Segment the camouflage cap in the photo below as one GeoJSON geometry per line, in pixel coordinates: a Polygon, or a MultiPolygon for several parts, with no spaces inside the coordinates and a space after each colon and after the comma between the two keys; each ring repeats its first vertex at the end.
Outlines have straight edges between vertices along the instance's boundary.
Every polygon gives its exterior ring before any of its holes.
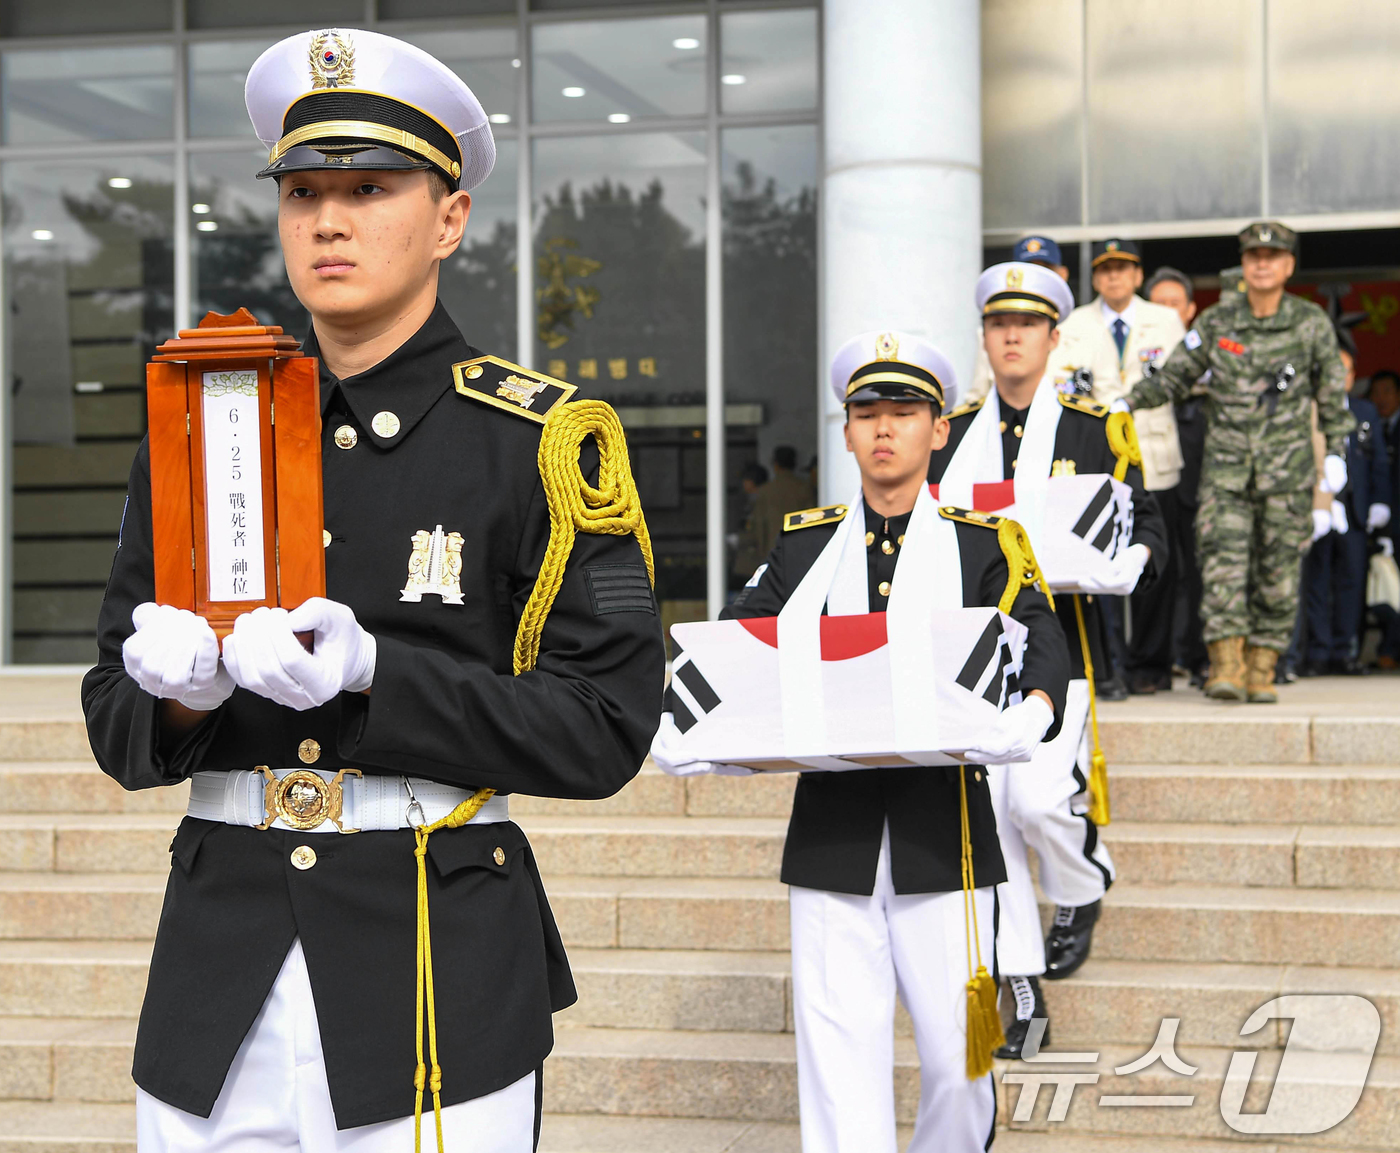
{"type": "Polygon", "coordinates": [[[1297,234],[1285,225],[1276,221],[1256,221],[1239,233],[1240,250],[1241,254],[1251,249],[1260,248],[1269,248],[1282,250],[1296,255],[1298,244],[1297,234]]]}

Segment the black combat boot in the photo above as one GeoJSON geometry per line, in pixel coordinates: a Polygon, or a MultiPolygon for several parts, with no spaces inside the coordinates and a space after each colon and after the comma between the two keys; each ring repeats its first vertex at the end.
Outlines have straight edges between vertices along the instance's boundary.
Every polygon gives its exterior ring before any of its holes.
{"type": "Polygon", "coordinates": [[[1096,901],[1081,907],[1057,906],[1046,942],[1047,979],[1056,980],[1071,976],[1087,959],[1090,952],[1094,926],[1100,915],[1101,901],[1096,901]]]}
{"type": "Polygon", "coordinates": [[[1013,976],[1006,979],[1015,1003],[1015,1018],[1005,1030],[1006,1043],[995,1052],[994,1056],[1000,1059],[1017,1060],[1021,1058],[1032,1021],[1036,1019],[1044,1020],[1044,1031],[1040,1045],[1048,1044],[1050,1039],[1050,1029],[1047,1010],[1038,979],[1034,976],[1013,976]]]}

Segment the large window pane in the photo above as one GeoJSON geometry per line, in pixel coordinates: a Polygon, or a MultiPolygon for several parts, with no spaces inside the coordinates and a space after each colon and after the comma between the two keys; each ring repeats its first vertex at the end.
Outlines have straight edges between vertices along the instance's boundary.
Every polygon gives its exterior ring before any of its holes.
{"type": "Polygon", "coordinates": [[[330,26],[357,27],[363,23],[365,12],[363,0],[238,0],[237,4],[225,0],[187,0],[187,26],[193,29],[241,27],[255,28],[284,26],[309,28],[330,26]]]}
{"type": "Polygon", "coordinates": [[[724,378],[727,434],[726,530],[738,543],[728,557],[729,588],[740,588],[771,548],[776,535],[773,514],[815,505],[814,470],[818,439],[817,308],[817,130],[815,126],[725,129],[722,137],[723,187],[724,378]],[[766,483],[750,470],[755,464],[769,471],[766,483]]]}
{"type": "Polygon", "coordinates": [[[551,23],[538,25],[533,30],[533,117],[538,121],[587,120],[622,122],[632,119],[704,113],[705,109],[706,75],[705,19],[698,15],[649,19],[551,23]]]}
{"type": "Polygon", "coordinates": [[[1395,209],[1400,168],[1394,145],[1400,134],[1400,87],[1393,82],[1396,61],[1400,59],[1400,7],[1391,0],[1356,0],[1322,9],[1298,1],[1270,4],[1268,29],[1270,188],[1272,214],[1395,209]]]}
{"type": "Polygon", "coordinates": [[[378,0],[378,16],[384,20],[444,17],[487,14],[514,14],[516,10],[515,0],[378,0]]]}
{"type": "Polygon", "coordinates": [[[89,0],[6,0],[0,7],[0,35],[8,37],[70,35],[77,31],[85,34],[168,30],[171,26],[173,12],[170,0],[123,0],[119,3],[96,5],[89,0]]]}
{"type": "Polygon", "coordinates": [[[982,22],[983,220],[987,229],[1079,223],[1081,218],[1082,68],[1082,0],[1039,0],[1029,5],[1020,0],[984,0],[982,22]]]}
{"type": "Polygon", "coordinates": [[[1171,4],[1144,4],[1136,0],[1087,0],[1089,223],[1106,223],[1213,218],[1257,214],[1261,208],[1263,58],[1261,0],[1178,0],[1171,4]]]}
{"type": "Polygon", "coordinates": [[[458,252],[444,263],[440,271],[439,296],[469,343],[486,353],[517,360],[516,275],[517,251],[517,188],[518,143],[514,140],[497,140],[497,160],[491,176],[473,192],[467,230],[458,252]]]}
{"type": "Polygon", "coordinates": [[[266,154],[252,148],[232,153],[197,154],[190,156],[191,314],[196,322],[207,310],[227,314],[246,306],[263,323],[279,325],[303,340],[310,329],[307,314],[295,297],[288,282],[277,233],[277,186],[274,180],[257,180],[254,174],[266,164],[266,154]]]}
{"type": "Polygon", "coordinates": [[[518,54],[515,28],[488,28],[469,31],[436,30],[401,34],[401,38],[423,49],[448,66],[469,85],[494,124],[503,125],[514,122],[518,102],[516,87],[519,71],[513,64],[518,54]]]}
{"type": "Polygon", "coordinates": [[[146,140],[167,138],[173,135],[173,50],[165,46],[18,50],[5,53],[1,63],[0,102],[6,143],[51,143],[94,140],[146,140]]]}
{"type": "Polygon", "coordinates": [[[188,114],[189,134],[194,137],[251,137],[252,131],[244,100],[244,87],[248,70],[261,53],[274,42],[271,38],[230,41],[208,41],[192,43],[188,50],[188,114]]]}
{"type": "Polygon", "coordinates": [[[536,334],[535,363],[545,371],[580,385],[583,395],[606,399],[617,407],[628,433],[633,465],[656,552],[656,590],[665,623],[705,618],[705,306],[704,205],[706,149],[704,133],[650,133],[538,140],[534,146],[536,334]]]}
{"type": "Polygon", "coordinates": [[[144,367],[156,344],[172,334],[173,251],[171,242],[172,174],[168,160],[144,156],[82,163],[8,161],[3,167],[6,336],[12,407],[14,660],[23,664],[95,661],[96,618],[117,538],[128,471],[145,426],[144,367]]]}
{"type": "Polygon", "coordinates": [[[721,74],[721,111],[728,113],[804,110],[817,107],[817,13],[815,8],[766,12],[725,13],[721,18],[722,67],[721,74]]]}

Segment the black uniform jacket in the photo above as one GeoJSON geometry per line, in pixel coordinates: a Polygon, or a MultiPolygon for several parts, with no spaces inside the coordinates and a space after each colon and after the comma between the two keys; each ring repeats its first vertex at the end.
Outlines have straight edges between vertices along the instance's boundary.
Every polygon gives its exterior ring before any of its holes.
{"type": "MultiPolygon", "coordinates": [[[[1090,401],[1080,401],[1078,406],[1062,406],[1053,445],[1053,460],[1072,462],[1076,473],[1113,473],[1118,460],[1107,440],[1106,426],[1107,406],[1090,401]]],[[[1139,592],[1149,587],[1168,562],[1168,547],[1163,517],[1154,497],[1145,490],[1140,465],[1130,465],[1124,479],[1132,490],[1133,524],[1131,544],[1145,544],[1152,554],[1138,585],[1139,592]]],[[[984,402],[1000,404],[1002,421],[1003,479],[1013,479],[1022,440],[1018,433],[1024,428],[1029,408],[1017,410],[1001,400],[994,387],[984,402]]],[[[950,434],[945,447],[932,453],[929,474],[930,483],[938,484],[982,404],[973,402],[949,412],[950,434]]],[[[1072,595],[1055,597],[1055,605],[1067,639],[1073,680],[1084,678],[1084,665],[1072,595]]],[[[1097,677],[1109,676],[1109,664],[1098,643],[1097,631],[1090,623],[1090,634],[1097,677]]]]}
{"type": "MultiPolygon", "coordinates": [[[[961,888],[960,800],[956,767],[915,767],[801,773],[783,855],[781,880],[787,884],[828,891],[867,895],[872,894],[883,828],[889,822],[891,877],[897,894],[949,892],[961,888]]],[[[781,533],[755,586],[745,588],[721,616],[726,619],[776,616],[835,532],[838,518],[781,533]]],[[[1046,739],[1058,732],[1070,666],[1063,638],[1043,593],[1033,587],[1021,589],[1009,615],[1028,626],[1029,635],[1020,682],[1023,693],[1040,688],[1052,699],[1056,719],[1046,739]]],[[[1009,571],[995,531],[986,527],[956,522],[965,606],[996,606],[1005,590],[1009,571]]],[[[980,766],[965,766],[976,886],[990,886],[1006,880],[986,775],[980,766]]],[[[893,579],[908,515],[886,519],[866,509],[870,611],[884,612],[889,599],[880,589],[893,579]]]]}
{"type": "MultiPolygon", "coordinates": [[[[124,673],[121,650],[135,604],[153,599],[149,458],[144,442],[134,462],[121,538],[99,620],[100,661],[83,682],[90,741],[101,768],[129,790],[173,784],[202,769],[300,766],[298,743],[312,737],[324,751],[316,767],[417,776],[461,786],[557,797],[600,798],[616,792],[637,772],[659,721],[665,664],[659,620],[651,596],[636,597],[629,611],[599,611],[586,576],[595,565],[645,567],[635,538],[579,534],[547,624],[536,670],[512,676],[513,636],[549,539],[549,518],[536,460],[541,424],[455,393],[451,365],[477,356],[440,306],[420,330],[378,366],[341,382],[321,371],[327,596],[350,606],[378,644],[371,694],[344,694],[320,708],[300,713],[240,689],[178,748],[162,738],[157,702],[124,673]],[[460,607],[428,593],[419,604],[402,602],[413,533],[439,525],[463,535],[460,607]],[[398,415],[402,429],[391,439],[375,434],[370,422],[383,409],[398,415]],[[335,432],[346,425],[358,434],[354,448],[337,448],[335,432]]],[[[136,1044],[134,1078],[145,1091],[183,1110],[206,1117],[295,937],[301,937],[314,991],[333,1106],[340,1129],[413,1113],[416,869],[411,829],[349,835],[254,829],[185,818],[178,831],[136,1044]],[[315,867],[299,872],[288,856],[301,843],[317,851],[315,867]]],[[[438,831],[429,839],[429,883],[443,1104],[484,1096],[537,1068],[552,1046],[551,1014],[577,999],[565,953],[525,835],[513,822],[438,831]]],[[[596,483],[597,453],[590,439],[580,460],[596,483]]]]}

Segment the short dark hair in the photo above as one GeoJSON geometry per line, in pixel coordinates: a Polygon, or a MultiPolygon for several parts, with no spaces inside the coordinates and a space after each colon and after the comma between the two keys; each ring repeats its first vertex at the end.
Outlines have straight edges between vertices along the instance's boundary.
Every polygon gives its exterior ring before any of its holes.
{"type": "Polygon", "coordinates": [[[751,461],[744,466],[741,472],[741,480],[751,481],[756,486],[760,486],[766,483],[769,477],[766,467],[755,461],[751,461]]]}
{"type": "Polygon", "coordinates": [[[1382,380],[1389,380],[1400,394],[1400,372],[1387,368],[1383,368],[1371,373],[1369,380],[1369,390],[1374,390],[1375,385],[1382,380]]]}
{"type": "Polygon", "coordinates": [[[1143,287],[1143,294],[1150,299],[1150,295],[1153,289],[1159,284],[1169,280],[1177,283],[1183,287],[1189,300],[1194,298],[1194,288],[1191,278],[1183,272],[1171,266],[1162,266],[1156,270],[1143,287]]]}
{"type": "Polygon", "coordinates": [[[797,454],[795,448],[789,445],[778,445],[774,450],[772,456],[772,462],[775,467],[791,471],[795,470],[797,462],[797,454]]]}

